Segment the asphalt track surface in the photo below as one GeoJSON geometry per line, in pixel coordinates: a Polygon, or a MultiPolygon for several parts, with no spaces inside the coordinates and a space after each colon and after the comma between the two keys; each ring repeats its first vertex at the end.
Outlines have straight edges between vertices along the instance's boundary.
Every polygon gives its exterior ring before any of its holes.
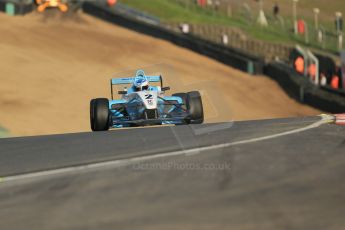
{"type": "Polygon", "coordinates": [[[306,117],[308,118],[285,119],[185,126],[131,129],[94,133],[84,133],[16,138],[0,139],[0,175],[2,179],[0,186],[0,229],[345,229],[345,182],[345,127],[332,124],[329,117],[306,117]]]}

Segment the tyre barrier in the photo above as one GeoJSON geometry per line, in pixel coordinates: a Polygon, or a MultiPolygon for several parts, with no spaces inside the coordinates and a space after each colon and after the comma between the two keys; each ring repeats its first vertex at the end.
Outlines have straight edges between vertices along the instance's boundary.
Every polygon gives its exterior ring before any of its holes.
{"type": "Polygon", "coordinates": [[[264,58],[251,55],[240,50],[227,47],[217,44],[189,34],[182,34],[168,29],[160,25],[149,23],[148,21],[138,20],[137,18],[124,14],[106,6],[95,2],[85,2],[82,7],[84,12],[91,15],[126,28],[151,36],[169,41],[179,46],[186,48],[214,59],[225,64],[254,75],[263,73],[264,65],[264,58]]]}
{"type": "Polygon", "coordinates": [[[265,66],[264,73],[268,76],[277,81],[280,86],[285,90],[288,95],[298,101],[311,106],[317,108],[326,112],[335,113],[345,113],[345,95],[341,93],[322,87],[317,86],[312,83],[305,77],[297,73],[289,66],[287,64],[275,62],[276,63],[271,63],[265,66]]]}

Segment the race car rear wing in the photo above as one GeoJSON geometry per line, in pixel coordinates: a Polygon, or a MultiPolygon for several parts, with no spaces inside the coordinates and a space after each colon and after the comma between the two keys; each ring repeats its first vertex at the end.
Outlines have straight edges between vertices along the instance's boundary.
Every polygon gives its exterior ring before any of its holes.
{"type": "MultiPolygon", "coordinates": [[[[113,85],[128,84],[132,84],[134,80],[134,77],[129,77],[131,78],[112,78],[111,80],[111,84],[113,85]]],[[[160,76],[146,76],[149,82],[162,82],[162,77],[160,76]]]]}
{"type": "MultiPolygon", "coordinates": [[[[128,78],[112,78],[110,81],[111,93],[112,101],[113,99],[113,85],[131,84],[133,83],[134,79],[134,77],[130,77],[128,78]]],[[[160,82],[161,88],[163,88],[163,81],[162,76],[146,76],[149,82],[160,82]]]]}

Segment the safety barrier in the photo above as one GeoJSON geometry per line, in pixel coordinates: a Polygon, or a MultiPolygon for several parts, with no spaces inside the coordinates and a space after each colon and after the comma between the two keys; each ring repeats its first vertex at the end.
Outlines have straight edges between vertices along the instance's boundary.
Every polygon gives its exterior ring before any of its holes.
{"type": "Polygon", "coordinates": [[[126,14],[131,17],[134,17],[140,20],[145,21],[152,24],[156,24],[156,25],[160,24],[160,19],[156,17],[149,15],[141,11],[136,10],[125,5],[120,3],[117,3],[116,6],[116,11],[123,13],[121,14],[126,14]]]}
{"type": "Polygon", "coordinates": [[[332,90],[326,87],[319,87],[311,83],[308,79],[297,73],[289,66],[283,63],[271,63],[266,66],[264,73],[279,83],[279,84],[287,93],[290,96],[301,102],[309,105],[324,111],[332,113],[341,113],[345,112],[345,95],[340,90],[336,93],[332,90]]]}
{"type": "Polygon", "coordinates": [[[264,62],[263,58],[254,56],[243,52],[243,51],[226,47],[191,35],[178,33],[168,29],[160,25],[150,23],[146,21],[133,17],[131,17],[116,10],[94,2],[87,2],[83,4],[83,10],[84,12],[94,16],[141,33],[149,35],[158,38],[170,41],[171,42],[182,47],[187,48],[196,52],[207,56],[233,67],[251,74],[263,74],[264,62]]]}

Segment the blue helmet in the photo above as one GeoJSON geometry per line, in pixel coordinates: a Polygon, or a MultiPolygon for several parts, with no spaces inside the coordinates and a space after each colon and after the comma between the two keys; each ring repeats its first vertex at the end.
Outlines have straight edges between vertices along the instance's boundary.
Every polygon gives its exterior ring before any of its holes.
{"type": "Polygon", "coordinates": [[[147,90],[149,86],[149,82],[146,76],[145,77],[145,72],[142,70],[138,70],[136,73],[136,75],[133,82],[133,86],[136,90],[137,91],[147,90]]]}

